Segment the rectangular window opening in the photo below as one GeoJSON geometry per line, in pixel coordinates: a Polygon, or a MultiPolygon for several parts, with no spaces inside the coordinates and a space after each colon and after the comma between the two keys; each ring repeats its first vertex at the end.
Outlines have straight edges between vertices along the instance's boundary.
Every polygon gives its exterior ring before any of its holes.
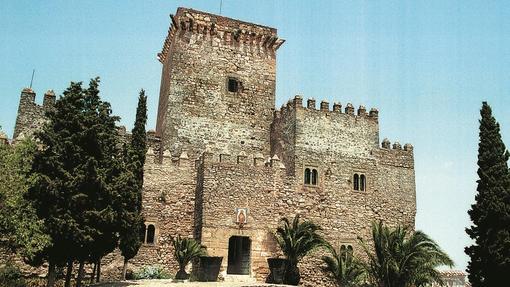
{"type": "Polygon", "coordinates": [[[237,79],[233,78],[229,78],[228,81],[228,91],[231,92],[238,92],[239,88],[239,81],[237,79]]]}

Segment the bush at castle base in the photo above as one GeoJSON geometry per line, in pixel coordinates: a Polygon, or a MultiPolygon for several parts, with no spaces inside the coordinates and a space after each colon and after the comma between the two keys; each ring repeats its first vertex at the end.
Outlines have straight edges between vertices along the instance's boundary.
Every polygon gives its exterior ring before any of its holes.
{"type": "Polygon", "coordinates": [[[22,274],[19,268],[11,263],[12,262],[7,262],[7,264],[2,267],[0,267],[0,287],[22,287],[26,286],[26,281],[22,278],[22,274]]]}
{"type": "Polygon", "coordinates": [[[170,279],[173,277],[165,271],[161,266],[146,266],[141,269],[133,274],[133,279],[139,280],[142,279],[170,279]]]}

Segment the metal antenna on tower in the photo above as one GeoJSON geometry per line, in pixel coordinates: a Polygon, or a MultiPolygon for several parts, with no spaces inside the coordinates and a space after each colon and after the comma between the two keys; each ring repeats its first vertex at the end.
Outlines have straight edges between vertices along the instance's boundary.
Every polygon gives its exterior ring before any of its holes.
{"type": "Polygon", "coordinates": [[[221,15],[222,11],[222,2],[224,1],[220,0],[220,6],[219,15],[221,15]]]}
{"type": "Polygon", "coordinates": [[[33,71],[30,84],[30,88],[32,88],[33,81],[35,72],[35,69],[33,69],[33,71]]]}

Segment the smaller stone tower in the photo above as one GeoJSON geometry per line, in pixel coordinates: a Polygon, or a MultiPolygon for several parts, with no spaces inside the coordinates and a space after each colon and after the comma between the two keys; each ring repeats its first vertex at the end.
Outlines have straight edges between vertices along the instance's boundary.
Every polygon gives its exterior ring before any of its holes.
{"type": "Polygon", "coordinates": [[[32,135],[37,129],[41,128],[45,118],[45,112],[52,108],[54,106],[56,98],[55,94],[53,90],[49,90],[45,93],[42,106],[35,103],[36,93],[30,88],[24,88],[21,93],[13,137],[13,141],[20,137],[26,137],[32,135]]]}

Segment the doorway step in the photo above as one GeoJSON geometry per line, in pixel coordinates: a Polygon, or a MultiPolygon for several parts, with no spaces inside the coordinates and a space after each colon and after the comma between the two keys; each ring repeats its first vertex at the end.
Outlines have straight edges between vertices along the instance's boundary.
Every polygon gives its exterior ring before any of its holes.
{"type": "Polygon", "coordinates": [[[226,274],[224,278],[224,282],[246,283],[257,283],[256,278],[252,277],[249,276],[251,275],[238,275],[226,274]]]}

